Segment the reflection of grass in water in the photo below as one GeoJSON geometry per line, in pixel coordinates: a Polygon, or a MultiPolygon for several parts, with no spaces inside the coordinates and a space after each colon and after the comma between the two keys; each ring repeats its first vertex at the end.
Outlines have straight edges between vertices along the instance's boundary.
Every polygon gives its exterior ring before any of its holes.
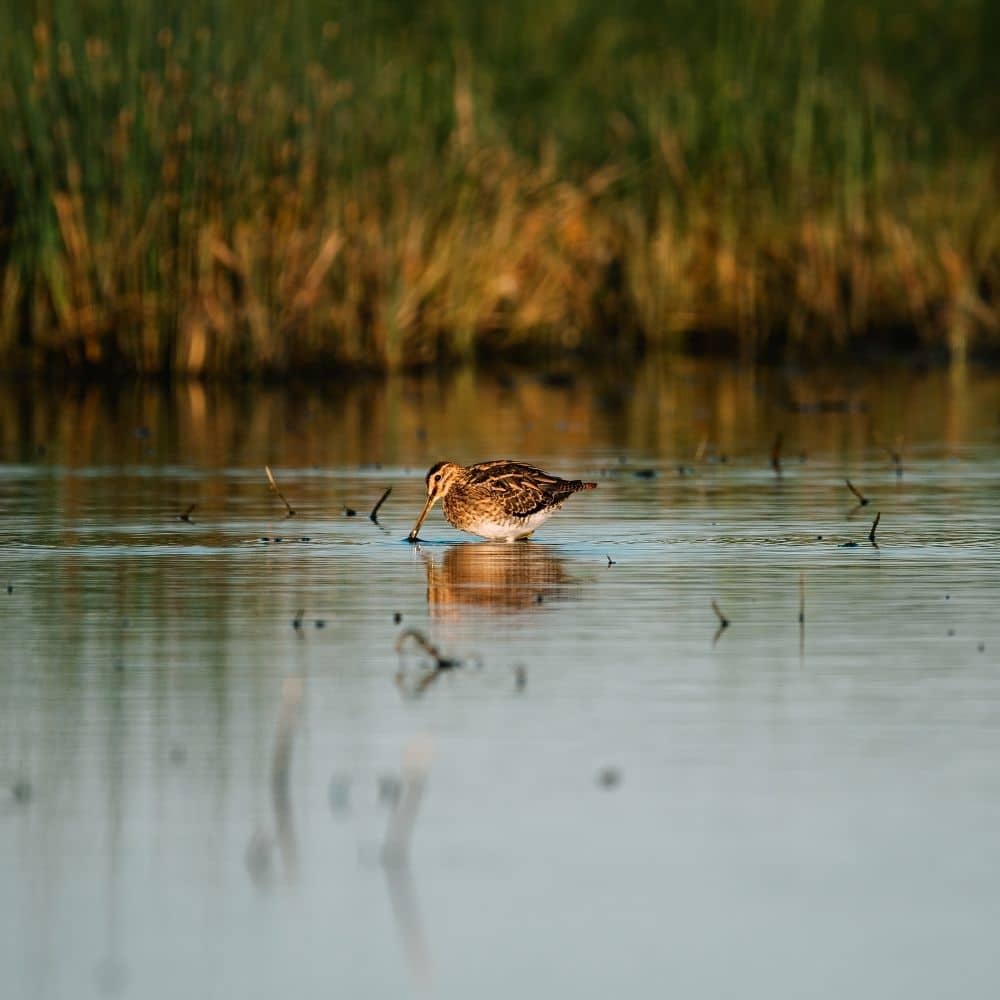
{"type": "Polygon", "coordinates": [[[169,12],[142,0],[131,4],[62,6],[52,21],[35,21],[27,5],[8,5],[0,16],[0,283],[0,355],[160,368],[280,370],[316,362],[408,363],[475,350],[596,345],[611,336],[673,342],[696,331],[732,330],[746,348],[791,340],[823,345],[880,328],[909,327],[930,338],[995,328],[1000,247],[996,187],[997,67],[988,46],[993,8],[986,1],[901,8],[889,3],[756,0],[714,6],[682,0],[666,6],[635,0],[612,13],[598,2],[505,5],[493,11],[464,0],[357,10],[356,5],[189,3],[169,12]]]}

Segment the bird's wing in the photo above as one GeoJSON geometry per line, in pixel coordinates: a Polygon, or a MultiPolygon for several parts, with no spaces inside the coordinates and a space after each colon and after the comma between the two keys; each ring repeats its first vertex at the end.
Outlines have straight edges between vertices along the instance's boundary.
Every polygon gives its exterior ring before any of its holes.
{"type": "Polygon", "coordinates": [[[579,488],[578,484],[567,481],[531,466],[505,460],[499,460],[471,466],[467,471],[469,485],[490,502],[498,505],[511,516],[525,517],[561,503],[579,488]]]}

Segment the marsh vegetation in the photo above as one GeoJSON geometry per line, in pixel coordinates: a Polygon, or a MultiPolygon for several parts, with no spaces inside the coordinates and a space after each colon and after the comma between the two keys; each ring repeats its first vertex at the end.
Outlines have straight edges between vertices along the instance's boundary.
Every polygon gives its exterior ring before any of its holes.
{"type": "Polygon", "coordinates": [[[728,3],[630,1],[610,9],[594,0],[485,6],[465,0],[388,4],[195,0],[185,3],[4,4],[0,20],[0,357],[8,369],[56,365],[158,372],[282,372],[339,365],[403,367],[474,355],[580,351],[600,354],[663,345],[758,354],[889,344],[967,351],[999,345],[1000,219],[996,122],[1000,117],[1000,76],[994,45],[1000,17],[991,3],[744,0],[728,3]]]}

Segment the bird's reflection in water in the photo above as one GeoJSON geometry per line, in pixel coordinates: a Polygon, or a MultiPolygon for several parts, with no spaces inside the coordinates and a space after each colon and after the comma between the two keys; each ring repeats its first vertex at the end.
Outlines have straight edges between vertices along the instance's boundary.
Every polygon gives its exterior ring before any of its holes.
{"type": "Polygon", "coordinates": [[[531,608],[544,608],[548,602],[568,600],[575,595],[577,582],[566,570],[564,560],[552,549],[534,542],[510,543],[463,543],[449,547],[442,559],[436,559],[424,549],[421,553],[427,576],[427,599],[432,615],[441,618],[460,615],[463,610],[476,608],[501,612],[513,612],[531,608]]]}

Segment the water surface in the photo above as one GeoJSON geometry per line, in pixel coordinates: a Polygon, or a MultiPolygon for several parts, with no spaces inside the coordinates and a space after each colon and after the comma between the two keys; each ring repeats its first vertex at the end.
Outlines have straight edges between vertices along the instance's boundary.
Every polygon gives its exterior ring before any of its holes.
{"type": "Polygon", "coordinates": [[[802,374],[669,362],[623,375],[458,375],[316,390],[135,387],[56,394],[29,387],[0,389],[0,859],[0,958],[8,997],[537,996],[677,995],[715,997],[993,997],[1000,983],[995,931],[1000,910],[1000,676],[998,670],[1000,376],[978,371],[802,374]],[[574,498],[526,544],[482,544],[430,516],[419,547],[403,541],[422,503],[424,471],[433,461],[513,457],[601,484],[574,498]],[[407,859],[382,855],[405,760],[427,767],[407,859]],[[434,675],[416,644],[394,647],[408,627],[466,666],[434,675]],[[268,463],[297,514],[289,519],[263,474],[268,463]],[[376,526],[365,515],[386,486],[393,487],[376,526]],[[874,512],[881,512],[876,548],[867,541],[874,512]],[[845,476],[871,499],[857,507],[845,476]],[[719,634],[713,599],[732,624],[719,634]],[[770,460],[780,432],[780,475],[770,460]]]}

